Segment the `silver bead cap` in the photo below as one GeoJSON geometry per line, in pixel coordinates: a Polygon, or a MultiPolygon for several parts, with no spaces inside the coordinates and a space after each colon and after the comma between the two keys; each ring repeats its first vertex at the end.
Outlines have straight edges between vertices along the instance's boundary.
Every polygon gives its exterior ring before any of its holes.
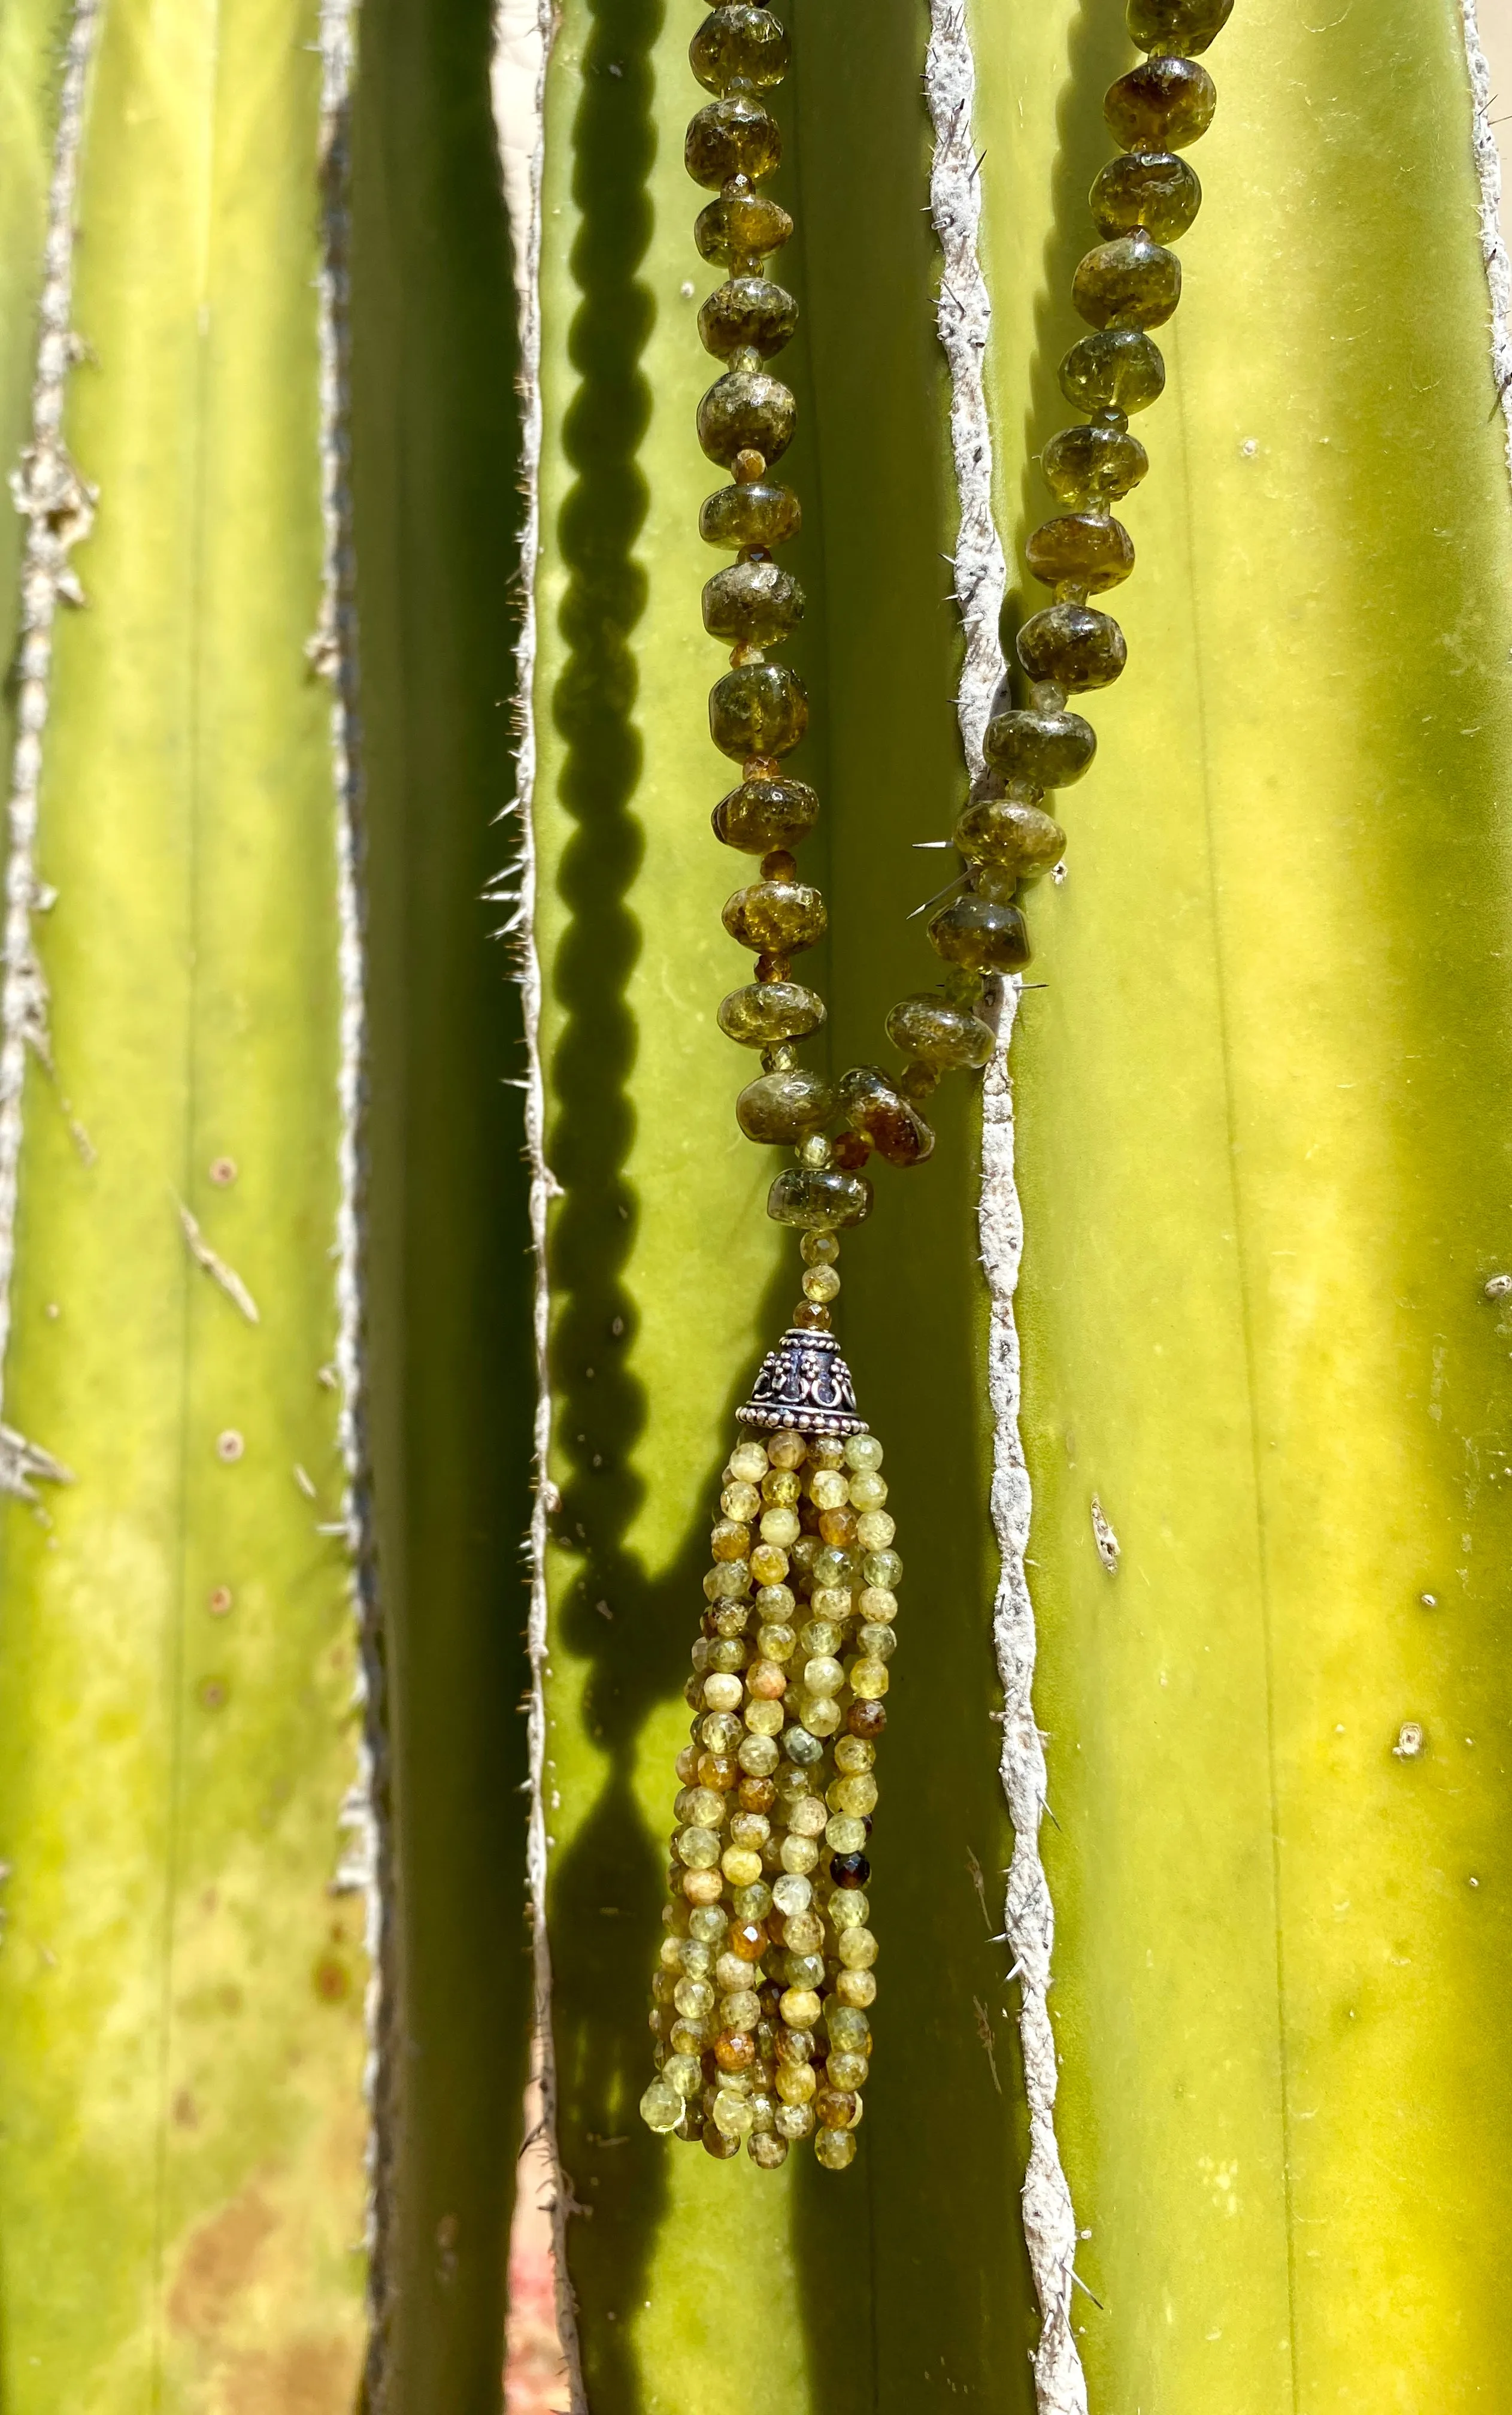
{"type": "Polygon", "coordinates": [[[738,1413],[740,1422],[767,1431],[790,1430],[829,1439],[868,1432],[867,1423],[858,1415],[853,1379],[833,1334],[790,1328],[764,1359],[750,1400],[738,1413]]]}

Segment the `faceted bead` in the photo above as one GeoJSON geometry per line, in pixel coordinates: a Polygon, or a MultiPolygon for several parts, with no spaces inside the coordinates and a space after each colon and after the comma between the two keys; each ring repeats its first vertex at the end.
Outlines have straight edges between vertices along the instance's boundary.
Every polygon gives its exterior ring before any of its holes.
{"type": "Polygon", "coordinates": [[[872,1768],[876,1759],[875,1747],[847,1733],[837,1740],[833,1751],[836,1767],[846,1774],[852,1774],[872,1768]]]}
{"type": "MultiPolygon", "coordinates": [[[[767,1777],[776,1767],[779,1756],[777,1748],[771,1735],[753,1731],[744,1737],[739,1748],[738,1758],[741,1768],[754,1776],[767,1777]]],[[[747,1720],[754,1721],[765,1705],[754,1702],[747,1709],[747,1720]]]]}
{"type": "Polygon", "coordinates": [[[707,90],[723,94],[737,81],[757,90],[779,83],[786,72],[790,56],[786,27],[764,6],[726,5],[716,8],[698,29],[690,45],[689,59],[696,79],[707,90]]]}
{"type": "Polygon", "coordinates": [[[736,760],[786,754],[802,740],[808,722],[807,696],[801,681],[786,665],[765,662],[741,664],[726,674],[709,694],[710,732],[717,748],[736,760]]]}
{"type": "Polygon", "coordinates": [[[1071,405],[1089,412],[1116,411],[1127,414],[1151,406],[1164,389],[1165,372],[1162,356],[1151,338],[1139,329],[1105,329],[1082,339],[1064,356],[1059,372],[1061,390],[1071,405]]]}
{"type": "Polygon", "coordinates": [[[1085,605],[1063,601],[1032,617],[1018,633],[1017,646],[1020,661],[1033,681],[1052,681],[1067,690],[1077,691],[1103,687],[1118,678],[1127,662],[1127,649],[1120,627],[1112,618],[1085,605]]]}
{"type": "Polygon", "coordinates": [[[826,1823],[825,1838],[834,1853],[844,1854],[862,1851],[867,1838],[867,1822],[860,1818],[836,1812],[826,1823]]]}
{"type": "Polygon", "coordinates": [[[1018,971],[1029,962],[1031,952],[1023,916],[1014,906],[995,904],[968,892],[938,911],[928,925],[930,940],[941,956],[983,973],[1018,971]]]}
{"type": "Polygon", "coordinates": [[[878,1951],[877,1941],[868,1928],[861,1927],[846,1929],[838,1940],[839,1959],[847,1968],[870,1968],[876,1958],[878,1951]]]}
{"type": "Polygon", "coordinates": [[[870,1864],[862,1852],[832,1856],[830,1865],[831,1875],[837,1886],[847,1890],[864,1887],[870,1875],[870,1864]]]}
{"type": "Polygon", "coordinates": [[[838,1084],[838,1102],[851,1127],[864,1136],[873,1149],[891,1164],[906,1166],[923,1162],[933,1151],[935,1137],[932,1130],[898,1092],[882,1070],[872,1065],[850,1068],[838,1084]]]}
{"type": "Polygon", "coordinates": [[[731,1478],[755,1485],[760,1483],[766,1473],[769,1462],[764,1446],[754,1442],[741,1442],[731,1454],[728,1468],[731,1478]]]}
{"type": "Polygon", "coordinates": [[[1015,881],[1037,878],[1061,859],[1067,844],[1065,832],[1053,818],[1035,806],[1005,799],[986,799],[965,807],[954,831],[954,846],[977,866],[992,863],[1015,881]]]}
{"type": "Polygon", "coordinates": [[[805,1908],[786,1916],[785,1942],[790,1953],[801,1955],[812,1954],[823,1945],[823,1924],[817,1913],[805,1908]]]}
{"type": "Polygon", "coordinates": [[[768,1456],[773,1470],[789,1474],[802,1466],[809,1454],[807,1439],[794,1429],[783,1429],[772,1435],[768,1444],[768,1456]]]}
{"type": "Polygon", "coordinates": [[[775,201],[749,190],[726,193],[700,212],[694,225],[695,242],[702,259],[730,268],[759,261],[785,246],[794,230],[790,215],[775,201]]]}
{"type": "Polygon", "coordinates": [[[750,1529],[743,1522],[722,1519],[712,1528],[711,1539],[711,1555],[716,1561],[734,1562],[744,1557],[750,1544],[750,1529]]]}
{"type": "Polygon", "coordinates": [[[639,2102],[640,2117],[653,2132],[664,2135],[671,2131],[682,2118],[683,2107],[682,2096],[662,2077],[657,2077],[645,2091],[639,2102]]]}
{"type": "Polygon", "coordinates": [[[1109,505],[1131,491],[1147,473],[1148,457],[1143,444],[1126,429],[1096,425],[1069,428],[1050,438],[1041,451],[1040,466],[1056,500],[1074,508],[1109,505]]]}
{"type": "Polygon", "coordinates": [[[872,1205],[872,1186],[863,1176],[837,1168],[804,1167],[788,1168],[777,1177],[769,1192],[767,1211],[771,1220],[802,1229],[829,1231],[863,1221],[872,1205]]]}
{"type": "Polygon", "coordinates": [[[835,1093],[825,1078],[807,1068],[765,1074],[747,1086],[739,1095],[736,1111],[741,1129],[748,1138],[763,1144],[793,1144],[829,1120],[834,1110],[835,1093]]]}
{"type": "Polygon", "coordinates": [[[738,2144],[752,2129],[754,2119],[748,2098],[731,2090],[721,2089],[716,2092],[711,2116],[712,2122],[722,2134],[738,2144]]]}
{"type": "Polygon", "coordinates": [[[883,1446],[876,1436],[869,1434],[848,1436],[844,1447],[845,1463],[855,1471],[873,1471],[880,1466],[885,1455],[883,1446]]]}
{"type": "Polygon", "coordinates": [[[802,1288],[805,1297],[814,1301],[824,1303],[833,1302],[841,1288],[840,1278],[832,1267],[822,1266],[807,1269],[802,1280],[802,1288]]]}
{"type": "Polygon", "coordinates": [[[814,1991],[789,1988],[783,1995],[780,2004],[782,2018],[790,2029],[812,2029],[818,2020],[821,2008],[820,1997],[814,1991]]]}
{"type": "Polygon", "coordinates": [[[796,578],[768,561],[743,561],[719,572],[704,585],[702,599],[704,626],[711,636],[733,644],[765,646],[786,638],[803,615],[804,592],[796,578]]]}
{"type": "Polygon", "coordinates": [[[802,520],[797,494],[779,485],[756,481],[721,488],[704,501],[699,513],[699,531],[706,543],[737,550],[751,547],[771,549],[797,535],[802,520]]]}
{"type": "Polygon", "coordinates": [[[800,309],[795,298],[777,283],[760,277],[732,278],[708,296],[698,313],[698,331],[706,351],[726,361],[740,352],[752,350],[766,359],[779,352],[791,340],[797,326],[800,309]]]}
{"type": "Polygon", "coordinates": [[[726,795],[714,809],[711,819],[715,835],[725,844],[743,852],[760,856],[799,844],[812,830],[819,815],[819,802],[814,790],[801,781],[786,776],[779,778],[753,777],[726,795]]]}
{"type": "Polygon", "coordinates": [[[1202,189],[1196,172],[1174,152],[1147,151],[1126,154],[1105,165],[1095,181],[1090,193],[1091,216],[1102,235],[1112,238],[1143,228],[1160,243],[1168,243],[1189,231],[1201,206],[1202,189]]]}
{"type": "Polygon", "coordinates": [[[896,1647],[895,1630],[890,1626],[864,1621],[857,1629],[856,1640],[858,1648],[866,1658],[885,1661],[891,1657],[896,1647]]]}
{"type": "Polygon", "coordinates": [[[723,911],[724,925],[730,936],[753,951],[787,954],[809,948],[822,937],[827,926],[827,913],[821,892],[806,884],[789,881],[755,883],[732,894],[723,911]]]}
{"type": "Polygon", "coordinates": [[[770,2170],[779,2168],[786,2159],[789,2150],[787,2138],[771,2132],[753,2132],[746,2140],[746,2152],[751,2160],[761,2168],[770,2170]]]}
{"type": "Polygon", "coordinates": [[[748,1522],[759,1512],[761,1495],[755,1486],[741,1482],[731,1482],[725,1487],[720,1497],[720,1507],[725,1517],[733,1521],[748,1522]]]}
{"type": "Polygon", "coordinates": [[[985,1064],[993,1054],[994,1039],[991,1030],[976,1015],[951,1005],[938,992],[910,996],[894,1004],[886,1018],[887,1036],[906,1057],[942,1069],[977,1068],[985,1064]]]}
{"type": "Polygon", "coordinates": [[[823,1760],[823,1747],[818,1738],[800,1725],[787,1728],[782,1738],[782,1751],[795,1763],[803,1767],[811,1767],[823,1760]]]}
{"type": "Polygon", "coordinates": [[[685,167],[695,182],[716,191],[732,178],[741,174],[756,181],[773,172],[781,158],[781,141],[778,128],[764,107],[747,96],[739,94],[708,104],[694,116],[687,128],[684,149],[685,167]]]}
{"type": "Polygon", "coordinates": [[[1094,327],[1150,328],[1166,322],[1178,306],[1181,290],[1180,260],[1141,230],[1097,248],[1083,257],[1073,278],[1072,299],[1078,313],[1094,327]]]}
{"type": "Polygon", "coordinates": [[[816,2158],[826,2169],[840,2170],[846,2168],[854,2159],[856,2152],[856,2139],[853,2131],[821,2127],[816,2136],[816,2158]]]}
{"type": "Polygon", "coordinates": [[[823,2131],[846,2131],[854,2127],[859,2117],[857,2102],[853,2094],[831,2086],[818,2092],[816,2101],[816,2112],[823,2131]]]}
{"type": "Polygon", "coordinates": [[[806,2104],[785,2104],[776,2114],[774,2126],[779,2137],[791,2140],[808,2136],[815,2126],[812,2106],[806,2104]]]}
{"type": "MultiPolygon", "coordinates": [[[[904,1571],[903,1560],[894,1551],[866,1553],[862,1563],[862,1572],[868,1588],[876,1587],[895,1588],[902,1579],[904,1571]]],[[[870,1611],[867,1614],[878,1614],[870,1611]]]]}
{"type": "Polygon", "coordinates": [[[749,2069],[756,2060],[755,2039],[747,2032],[724,2031],[716,2037],[713,2051],[721,2069],[726,2071],[741,2071],[749,2069]]]}
{"type": "Polygon", "coordinates": [[[1234,0],[1130,0],[1127,13],[1129,31],[1137,47],[1145,52],[1158,52],[1190,57],[1205,52],[1228,22],[1234,0]]]}
{"type": "Polygon", "coordinates": [[[874,1974],[869,1972],[853,1972],[842,1970],[835,1982],[835,1993],[843,2006],[862,2008],[871,2005],[875,2001],[877,1990],[874,1974]]]}
{"type": "Polygon", "coordinates": [[[840,2051],[831,2057],[827,2068],[827,2076],[831,2086],[838,2090],[853,2092],[865,2085],[869,2073],[869,2060],[864,2054],[840,2051]]]}
{"type": "Polygon", "coordinates": [[[689,2055],[674,2054],[669,2056],[662,2070],[661,2077],[666,2083],[675,2089],[680,2096],[686,2099],[701,2083],[701,2065],[698,2060],[689,2055]]]}
{"type": "Polygon", "coordinates": [[[1210,125],[1217,105],[1217,90],[1205,69],[1188,57],[1154,55],[1113,83],[1105,96],[1103,119],[1122,149],[1179,151],[1201,137],[1210,125]]]}
{"type": "Polygon", "coordinates": [[[878,1788],[874,1776],[869,1772],[858,1772],[838,1779],[828,1792],[832,1809],[850,1816],[864,1818],[874,1811],[878,1798],[878,1788]]]}
{"type": "Polygon", "coordinates": [[[696,426],[700,445],[710,459],[730,468],[741,451],[756,450],[769,466],[788,448],[796,423],[796,398],[780,380],[759,370],[738,368],[728,372],[706,392],[697,408],[696,426]]]}
{"type": "Polygon", "coordinates": [[[728,1952],[744,1964],[758,1962],[769,1942],[768,1932],[761,1922],[745,1920],[732,1923],[727,1933],[728,1952]]]}
{"type": "Polygon", "coordinates": [[[882,1661],[862,1658],[852,1662],[848,1673],[852,1692],[857,1700],[873,1700],[880,1698],[889,1690],[890,1675],[887,1667],[882,1661]]]}
{"type": "Polygon", "coordinates": [[[831,1233],[804,1233],[800,1244],[801,1254],[805,1266],[815,1266],[831,1263],[839,1255],[839,1243],[831,1233]]]}

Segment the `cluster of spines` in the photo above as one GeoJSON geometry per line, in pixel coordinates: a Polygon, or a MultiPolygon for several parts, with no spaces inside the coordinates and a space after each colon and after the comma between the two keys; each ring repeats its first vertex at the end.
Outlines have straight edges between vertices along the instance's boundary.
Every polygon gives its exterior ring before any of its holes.
{"type": "Polygon", "coordinates": [[[760,2168],[780,2167],[792,2141],[811,2137],[822,2166],[840,2170],[853,2160],[871,2050],[877,1945],[869,1925],[867,1848],[877,1799],[875,1745],[882,1732],[902,1570],[875,1437],[826,1441],[786,1431],[739,1444],[726,1470],[687,1696],[693,1715],[689,1745],[680,1754],[665,1930],[651,2017],[657,2071],[639,2106],[649,2127],[697,2143],[720,2159],[746,2151],[760,2168]]]}

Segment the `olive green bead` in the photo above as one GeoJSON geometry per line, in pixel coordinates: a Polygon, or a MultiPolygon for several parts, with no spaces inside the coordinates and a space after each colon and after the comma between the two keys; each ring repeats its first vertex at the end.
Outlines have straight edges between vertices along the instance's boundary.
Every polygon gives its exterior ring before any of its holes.
{"type": "Polygon", "coordinates": [[[983,750],[988,763],[1006,777],[1025,780],[1044,789],[1067,787],[1080,779],[1091,764],[1098,745],[1094,729],[1081,715],[1066,711],[996,710],[983,734],[983,750]]]}
{"type": "Polygon", "coordinates": [[[795,298],[777,283],[760,277],[746,276],[730,278],[706,298],[698,316],[699,334],[706,350],[717,357],[729,359],[738,352],[752,350],[766,358],[786,347],[797,329],[799,311],[795,298]]]}
{"type": "Polygon", "coordinates": [[[800,952],[816,944],[827,928],[827,910],[820,891],[802,882],[756,882],[734,893],[722,910],[726,931],[753,952],[784,954],[800,952]]]}
{"type": "Polygon", "coordinates": [[[1104,122],[1124,150],[1180,151],[1205,134],[1217,107],[1217,90],[1207,71],[1190,58],[1155,55],[1111,84],[1104,100],[1104,122]]]}
{"type": "Polygon", "coordinates": [[[721,842],[741,851],[759,856],[798,845],[815,826],[820,810],[816,793],[802,782],[785,777],[750,779],[721,800],[711,817],[714,832],[721,842]]]}
{"type": "Polygon", "coordinates": [[[1148,457],[1142,442],[1126,429],[1096,424],[1064,428],[1046,442],[1040,456],[1040,466],[1047,484],[1058,501],[1074,508],[1110,504],[1122,499],[1143,480],[1148,471],[1148,457]]]}
{"type": "Polygon", "coordinates": [[[910,1059],[942,1070],[979,1068],[987,1062],[995,1047],[993,1032],[974,1014],[951,1005],[936,992],[906,997],[890,1010],[885,1026],[889,1039],[910,1059]]]}
{"type": "Polygon", "coordinates": [[[1093,514],[1069,514],[1046,521],[1029,536],[1025,552],[1029,569],[1040,581],[1054,588],[1070,581],[1091,592],[1101,592],[1126,580],[1134,567],[1134,547],[1127,530],[1115,519],[1093,514]]]}
{"type": "Polygon", "coordinates": [[[1106,329],[1085,338],[1067,353],[1060,366],[1059,383],[1068,402],[1088,412],[1115,412],[1127,414],[1147,408],[1160,398],[1165,383],[1164,361],[1158,348],[1145,332],[1133,329],[1106,329]]]}
{"type": "Polygon", "coordinates": [[[726,5],[716,8],[705,20],[690,43],[689,59],[695,75],[707,90],[723,95],[737,82],[759,90],[781,82],[789,66],[789,44],[786,27],[764,6],[726,5]]]}
{"type": "Polygon", "coordinates": [[[968,804],[958,818],[953,836],[955,846],[973,864],[991,862],[1002,867],[1016,879],[1037,879],[1061,860],[1067,845],[1066,834],[1055,818],[1034,804],[1009,799],[983,799],[968,804]]]}
{"type": "Polygon", "coordinates": [[[704,625],[710,635],[732,644],[764,646],[785,638],[803,616],[804,593],[797,579],[767,560],[738,562],[715,575],[704,586],[702,599],[704,625]]]}
{"type": "Polygon", "coordinates": [[[825,1023],[827,1010],[818,994],[796,982],[754,982],[725,997],[716,1018],[726,1036],[742,1045],[764,1048],[786,1040],[807,1037],[825,1023]]]}
{"type": "Polygon", "coordinates": [[[1030,619],[1019,632],[1016,648],[1025,669],[1035,681],[1052,681],[1071,691],[1100,688],[1116,680],[1126,666],[1127,649],[1121,629],[1111,617],[1085,605],[1058,603],[1030,619]]]}
{"type": "Polygon", "coordinates": [[[847,1121],[886,1162],[902,1167],[923,1162],[936,1146],[934,1132],[879,1067],[860,1065],[846,1072],[837,1087],[838,1101],[847,1121]]]}
{"type": "Polygon", "coordinates": [[[1111,238],[1143,227],[1159,242],[1169,242],[1190,229],[1203,201],[1200,180],[1190,164],[1172,152],[1128,153],[1105,165],[1091,188],[1090,207],[1094,221],[1102,234],[1111,238]]]}
{"type": "Polygon", "coordinates": [[[969,891],[936,914],[929,925],[929,938],[939,955],[981,973],[1006,973],[1019,970],[1029,962],[1031,953],[1024,916],[1015,907],[986,900],[969,891]]]}
{"type": "Polygon", "coordinates": [[[1072,299],[1078,313],[1094,327],[1154,327],[1168,321],[1180,302],[1181,266],[1176,255],[1162,247],[1142,229],[1093,249],[1080,262],[1073,278],[1072,299]]]}
{"type": "Polygon", "coordinates": [[[737,1118],[743,1133],[756,1142],[771,1144],[794,1144],[823,1126],[835,1111],[835,1093],[829,1081],[807,1068],[798,1068],[763,1074],[741,1089],[737,1101],[737,1118]]]}
{"type": "Polygon", "coordinates": [[[699,404],[696,418],[698,439],[707,457],[726,467],[731,467],[741,451],[756,450],[769,465],[782,455],[790,443],[796,423],[796,400],[790,390],[777,379],[758,370],[738,369],[726,374],[706,392],[699,404]]]}
{"type": "Polygon", "coordinates": [[[838,1168],[798,1166],[785,1170],[773,1182],[769,1192],[767,1213],[771,1220],[803,1231],[832,1231],[863,1221],[873,1200],[872,1185],[862,1175],[838,1168]]]}
{"type": "Polygon", "coordinates": [[[701,211],[695,221],[695,242],[702,259],[732,268],[758,262],[785,246],[793,232],[793,218],[775,200],[745,189],[723,195],[701,211]]]}
{"type": "Polygon", "coordinates": [[[775,121],[758,102],[741,93],[711,102],[696,113],[688,126],[684,148],[685,167],[696,182],[716,191],[737,174],[758,180],[773,172],[781,158],[781,137],[775,121]]]}
{"type": "Polygon", "coordinates": [[[807,696],[801,681],[786,665],[755,662],[737,667],[725,675],[711,691],[709,702],[710,727],[714,744],[725,754],[736,759],[785,755],[801,741],[807,726],[807,696]]]}
{"type": "Polygon", "coordinates": [[[782,486],[754,482],[726,486],[707,498],[699,509],[699,533],[708,544],[738,550],[752,548],[770,549],[789,540],[801,529],[801,516],[798,496],[782,486]]]}
{"type": "Polygon", "coordinates": [[[1127,14],[1129,33],[1138,48],[1145,52],[1157,52],[1191,57],[1206,50],[1229,20],[1234,0],[1129,0],[1127,14]]]}

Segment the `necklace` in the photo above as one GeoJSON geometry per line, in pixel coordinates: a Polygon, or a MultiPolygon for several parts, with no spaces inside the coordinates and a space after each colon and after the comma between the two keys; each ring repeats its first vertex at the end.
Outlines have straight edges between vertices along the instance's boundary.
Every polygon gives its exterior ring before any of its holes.
{"type": "Polygon", "coordinates": [[[711,735],[742,774],[711,817],[723,843],[760,859],[760,875],[726,904],[725,928],[756,955],[755,980],[723,999],[721,1029],[761,1058],[736,1107],[748,1138],[797,1149],[770,1189],[768,1215],[801,1234],[802,1294],[790,1327],[763,1362],[725,1474],[687,1697],[693,1731],[676,1763],[675,1827],[651,2021],[657,2070],[639,2105],[649,2127],[773,2169],[807,2137],[822,2167],[842,2170],[854,2159],[877,1989],[866,1884],[901,1576],[879,1443],[867,1430],[831,1327],[840,1232],[870,1212],[866,1161],[922,1164],[935,1148],[921,1107],[945,1072],[985,1065],[995,1038],[977,1010],[990,982],[1020,973],[1031,956],[1019,892],[1059,862],[1068,841],[1043,801],[1090,768],[1096,733],[1068,699],[1115,681],[1127,660],[1118,622],[1089,601],[1130,575],[1135,549],[1111,508],[1144,479],[1149,460],[1128,421],[1161,395],[1165,365],[1149,333],[1176,309],[1182,272],[1170,245],[1194,222],[1202,188],[1182,154],[1211,124],[1217,91],[1199,59],[1227,21],[1234,0],[1128,0],[1128,28],[1144,60],[1108,89],[1104,118],[1121,150],[1094,181],[1090,213],[1102,241],[1077,266],[1071,298],[1090,330],[1061,361],[1060,390],[1084,418],[1045,443],[1040,465],[1060,509],[1027,539],[1027,567],[1053,597],[1017,634],[1028,702],[1016,707],[1005,679],[984,735],[985,764],[952,832],[966,869],[927,927],[946,971],[941,987],[901,999],[885,1020],[905,1069],[854,1066],[835,1083],[800,1063],[796,1043],[823,1026],[823,1000],[791,973],[791,960],[824,936],[828,910],[791,852],[816,825],[818,798],[782,766],[807,728],[807,697],[795,672],[767,656],[801,618],[803,592],[773,553],[801,525],[798,497],[769,475],[795,431],[795,397],[765,366],[796,332],[796,301],[761,270],[793,232],[787,211],[756,189],[780,162],[780,132],[760,98],[786,74],[789,38],[764,0],[727,0],[708,16],[690,45],[694,74],[716,97],[689,124],[684,160],[694,180],[714,193],[694,228],[700,255],[727,272],[698,314],[701,341],[726,367],[697,408],[701,448],[731,479],[702,504],[700,533],[737,557],[704,586],[703,623],[732,653],[709,699],[711,735]]]}

